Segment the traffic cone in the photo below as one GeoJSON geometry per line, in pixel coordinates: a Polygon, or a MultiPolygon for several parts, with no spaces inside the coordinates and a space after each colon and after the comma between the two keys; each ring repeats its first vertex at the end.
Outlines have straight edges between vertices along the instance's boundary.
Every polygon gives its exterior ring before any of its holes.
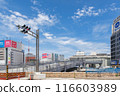
{"type": "Polygon", "coordinates": [[[30,76],[30,81],[31,79],[31,74],[30,76]]]}
{"type": "Polygon", "coordinates": [[[18,80],[20,80],[20,75],[18,75],[18,80]]]}

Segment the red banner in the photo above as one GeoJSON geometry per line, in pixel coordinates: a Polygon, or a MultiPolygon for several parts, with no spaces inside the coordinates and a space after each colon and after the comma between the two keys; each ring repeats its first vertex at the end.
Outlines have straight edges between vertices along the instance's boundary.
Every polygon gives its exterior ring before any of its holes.
{"type": "Polygon", "coordinates": [[[13,41],[12,42],[12,46],[13,48],[17,48],[17,42],[13,41]]]}
{"type": "Polygon", "coordinates": [[[5,47],[11,47],[11,40],[5,40],[5,47]]]}

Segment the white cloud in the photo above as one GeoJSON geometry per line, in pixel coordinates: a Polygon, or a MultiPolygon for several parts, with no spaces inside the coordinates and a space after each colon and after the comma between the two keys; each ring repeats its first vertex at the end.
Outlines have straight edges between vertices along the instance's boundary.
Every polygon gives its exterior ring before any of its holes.
{"type": "Polygon", "coordinates": [[[39,9],[36,7],[31,6],[31,7],[33,11],[38,11],[36,12],[41,13],[39,9]]]}
{"type": "Polygon", "coordinates": [[[45,33],[42,34],[48,39],[53,39],[53,34],[45,33]]]}
{"type": "MultiPolygon", "coordinates": [[[[28,18],[28,17],[24,15],[19,12],[10,10],[7,11],[11,13],[9,15],[4,13],[5,14],[1,13],[0,14],[0,23],[3,24],[3,25],[6,31],[6,28],[10,30],[8,31],[7,34],[9,34],[9,31],[12,32],[16,32],[17,34],[18,30],[16,26],[16,25],[20,24],[18,25],[23,25],[25,24],[29,26],[30,28],[31,26],[31,30],[34,32],[38,29],[40,28],[38,27],[42,28],[44,26],[51,26],[57,23],[57,21],[56,17],[51,15],[47,15],[43,13],[38,13],[36,17],[30,18],[28,18]]],[[[26,35],[23,37],[28,40],[33,40],[32,36],[26,35]]],[[[46,36],[47,39],[51,39],[55,36],[51,37],[53,36],[46,36]]],[[[41,33],[41,30],[40,31],[41,33]]]]}
{"type": "Polygon", "coordinates": [[[93,27],[93,29],[92,33],[95,38],[99,39],[100,37],[100,39],[103,38],[107,38],[107,40],[110,36],[109,31],[111,28],[110,29],[111,25],[109,24],[97,24],[97,25],[93,27]]]}
{"type": "Polygon", "coordinates": [[[12,14],[9,15],[1,13],[0,14],[0,22],[4,25],[8,27],[10,29],[14,31],[16,30],[16,25],[20,24],[18,25],[24,25],[25,24],[31,27],[32,31],[34,31],[38,29],[39,27],[46,26],[51,26],[55,24],[56,22],[57,24],[57,20],[56,17],[51,15],[47,15],[43,13],[38,13],[36,17],[32,18],[28,18],[28,17],[20,13],[20,12],[10,10],[8,11],[12,14]]]}
{"type": "Polygon", "coordinates": [[[22,38],[29,40],[32,40],[33,38],[33,37],[27,34],[22,38]]]}
{"type": "Polygon", "coordinates": [[[97,25],[93,27],[93,32],[102,32],[103,33],[108,32],[110,25],[108,24],[97,24],[97,25]]]}
{"type": "Polygon", "coordinates": [[[35,5],[39,2],[36,0],[32,0],[30,1],[34,4],[32,5],[35,5]]]}
{"type": "MultiPolygon", "coordinates": [[[[90,54],[91,52],[102,53],[110,53],[110,51],[109,44],[103,43],[93,42],[89,42],[74,38],[66,37],[59,37],[55,38],[49,39],[44,39],[42,43],[47,44],[47,45],[50,44],[52,46],[54,46],[54,51],[52,47],[52,50],[49,45],[48,47],[50,48],[44,49],[40,49],[40,54],[45,53],[43,52],[52,53],[54,52],[55,53],[62,54],[66,55],[64,56],[67,57],[71,56],[75,54],[76,50],[84,51],[86,54],[90,54]]],[[[31,47],[31,52],[34,53],[35,53],[35,47],[31,47]]],[[[49,36],[48,34],[47,36],[49,36]]],[[[26,48],[28,48],[27,46],[26,48]]]]}
{"type": "Polygon", "coordinates": [[[85,5],[81,10],[79,9],[76,10],[78,11],[73,14],[75,15],[71,17],[74,19],[75,19],[85,16],[95,16],[99,15],[100,12],[98,10],[94,10],[94,8],[95,7],[91,6],[87,8],[85,5]]]}
{"type": "Polygon", "coordinates": [[[112,7],[108,8],[112,11],[120,10],[120,7],[116,7],[116,3],[112,3],[110,6],[112,7]]]}
{"type": "MultiPolygon", "coordinates": [[[[67,50],[67,48],[71,48],[70,49],[68,53],[68,55],[70,51],[71,52],[70,50],[74,50],[75,53],[75,49],[78,50],[86,52],[88,54],[92,53],[90,52],[104,53],[110,53],[110,49],[109,44],[103,43],[93,42],[89,42],[74,38],[66,37],[57,37],[55,38],[54,38],[50,40],[43,40],[44,44],[46,42],[47,44],[47,42],[51,43],[52,46],[52,44],[59,47],[64,46],[67,50]]],[[[65,50],[61,50],[61,52],[63,51],[65,50]]]]}
{"type": "Polygon", "coordinates": [[[40,53],[44,53],[45,52],[50,53],[54,53],[52,52],[60,54],[65,54],[67,57],[75,54],[76,50],[84,51],[86,54],[90,54],[91,52],[102,53],[110,53],[110,49],[109,44],[97,42],[90,42],[79,39],[74,38],[70,37],[59,37],[53,38],[56,37],[52,34],[48,33],[43,33],[43,34],[46,38],[47,39],[42,39],[41,45],[42,44],[51,44],[49,45],[54,46],[54,51],[49,48],[48,49],[40,50],[40,53]]]}
{"type": "Polygon", "coordinates": [[[0,33],[0,40],[11,39],[12,35],[8,34],[4,32],[5,33],[0,33]]]}
{"type": "Polygon", "coordinates": [[[104,13],[112,11],[120,10],[120,7],[116,7],[116,5],[117,4],[113,3],[107,8],[101,9],[94,9],[96,8],[92,6],[88,7],[85,6],[81,9],[77,9],[77,12],[74,13],[74,16],[72,16],[72,19],[75,20],[80,18],[84,16],[97,16],[104,13]]]}
{"type": "Polygon", "coordinates": [[[25,18],[27,18],[27,16],[23,15],[20,13],[16,11],[9,10],[9,12],[10,12],[15,15],[18,16],[25,18]]]}

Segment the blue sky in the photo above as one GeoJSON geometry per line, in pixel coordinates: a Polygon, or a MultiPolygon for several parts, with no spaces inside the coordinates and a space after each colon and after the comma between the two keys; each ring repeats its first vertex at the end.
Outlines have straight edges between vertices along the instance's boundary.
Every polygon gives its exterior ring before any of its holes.
{"type": "Polygon", "coordinates": [[[35,54],[35,39],[28,35],[25,35],[19,32],[15,25],[19,24],[21,25],[25,24],[31,27],[31,30],[34,31],[38,29],[40,30],[40,54],[43,53],[53,53],[64,54],[66,58],[75,54],[76,51],[83,51],[87,54],[90,54],[91,52],[104,53],[110,53],[110,39],[113,20],[120,15],[120,0],[68,0],[0,0],[0,39],[4,39],[9,38],[16,41],[22,41],[25,46],[24,47],[27,54],[27,49],[29,44],[30,48],[30,51],[35,54]]]}

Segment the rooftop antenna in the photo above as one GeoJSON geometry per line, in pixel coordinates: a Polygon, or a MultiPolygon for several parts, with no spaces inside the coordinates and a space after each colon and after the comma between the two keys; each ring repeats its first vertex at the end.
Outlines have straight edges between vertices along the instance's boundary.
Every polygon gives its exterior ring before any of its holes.
{"type": "MultiPolygon", "coordinates": [[[[30,52],[29,44],[29,40],[28,39],[28,56],[29,54],[30,52]]],[[[30,60],[29,56],[28,57],[28,62],[30,62],[30,60]]]]}

